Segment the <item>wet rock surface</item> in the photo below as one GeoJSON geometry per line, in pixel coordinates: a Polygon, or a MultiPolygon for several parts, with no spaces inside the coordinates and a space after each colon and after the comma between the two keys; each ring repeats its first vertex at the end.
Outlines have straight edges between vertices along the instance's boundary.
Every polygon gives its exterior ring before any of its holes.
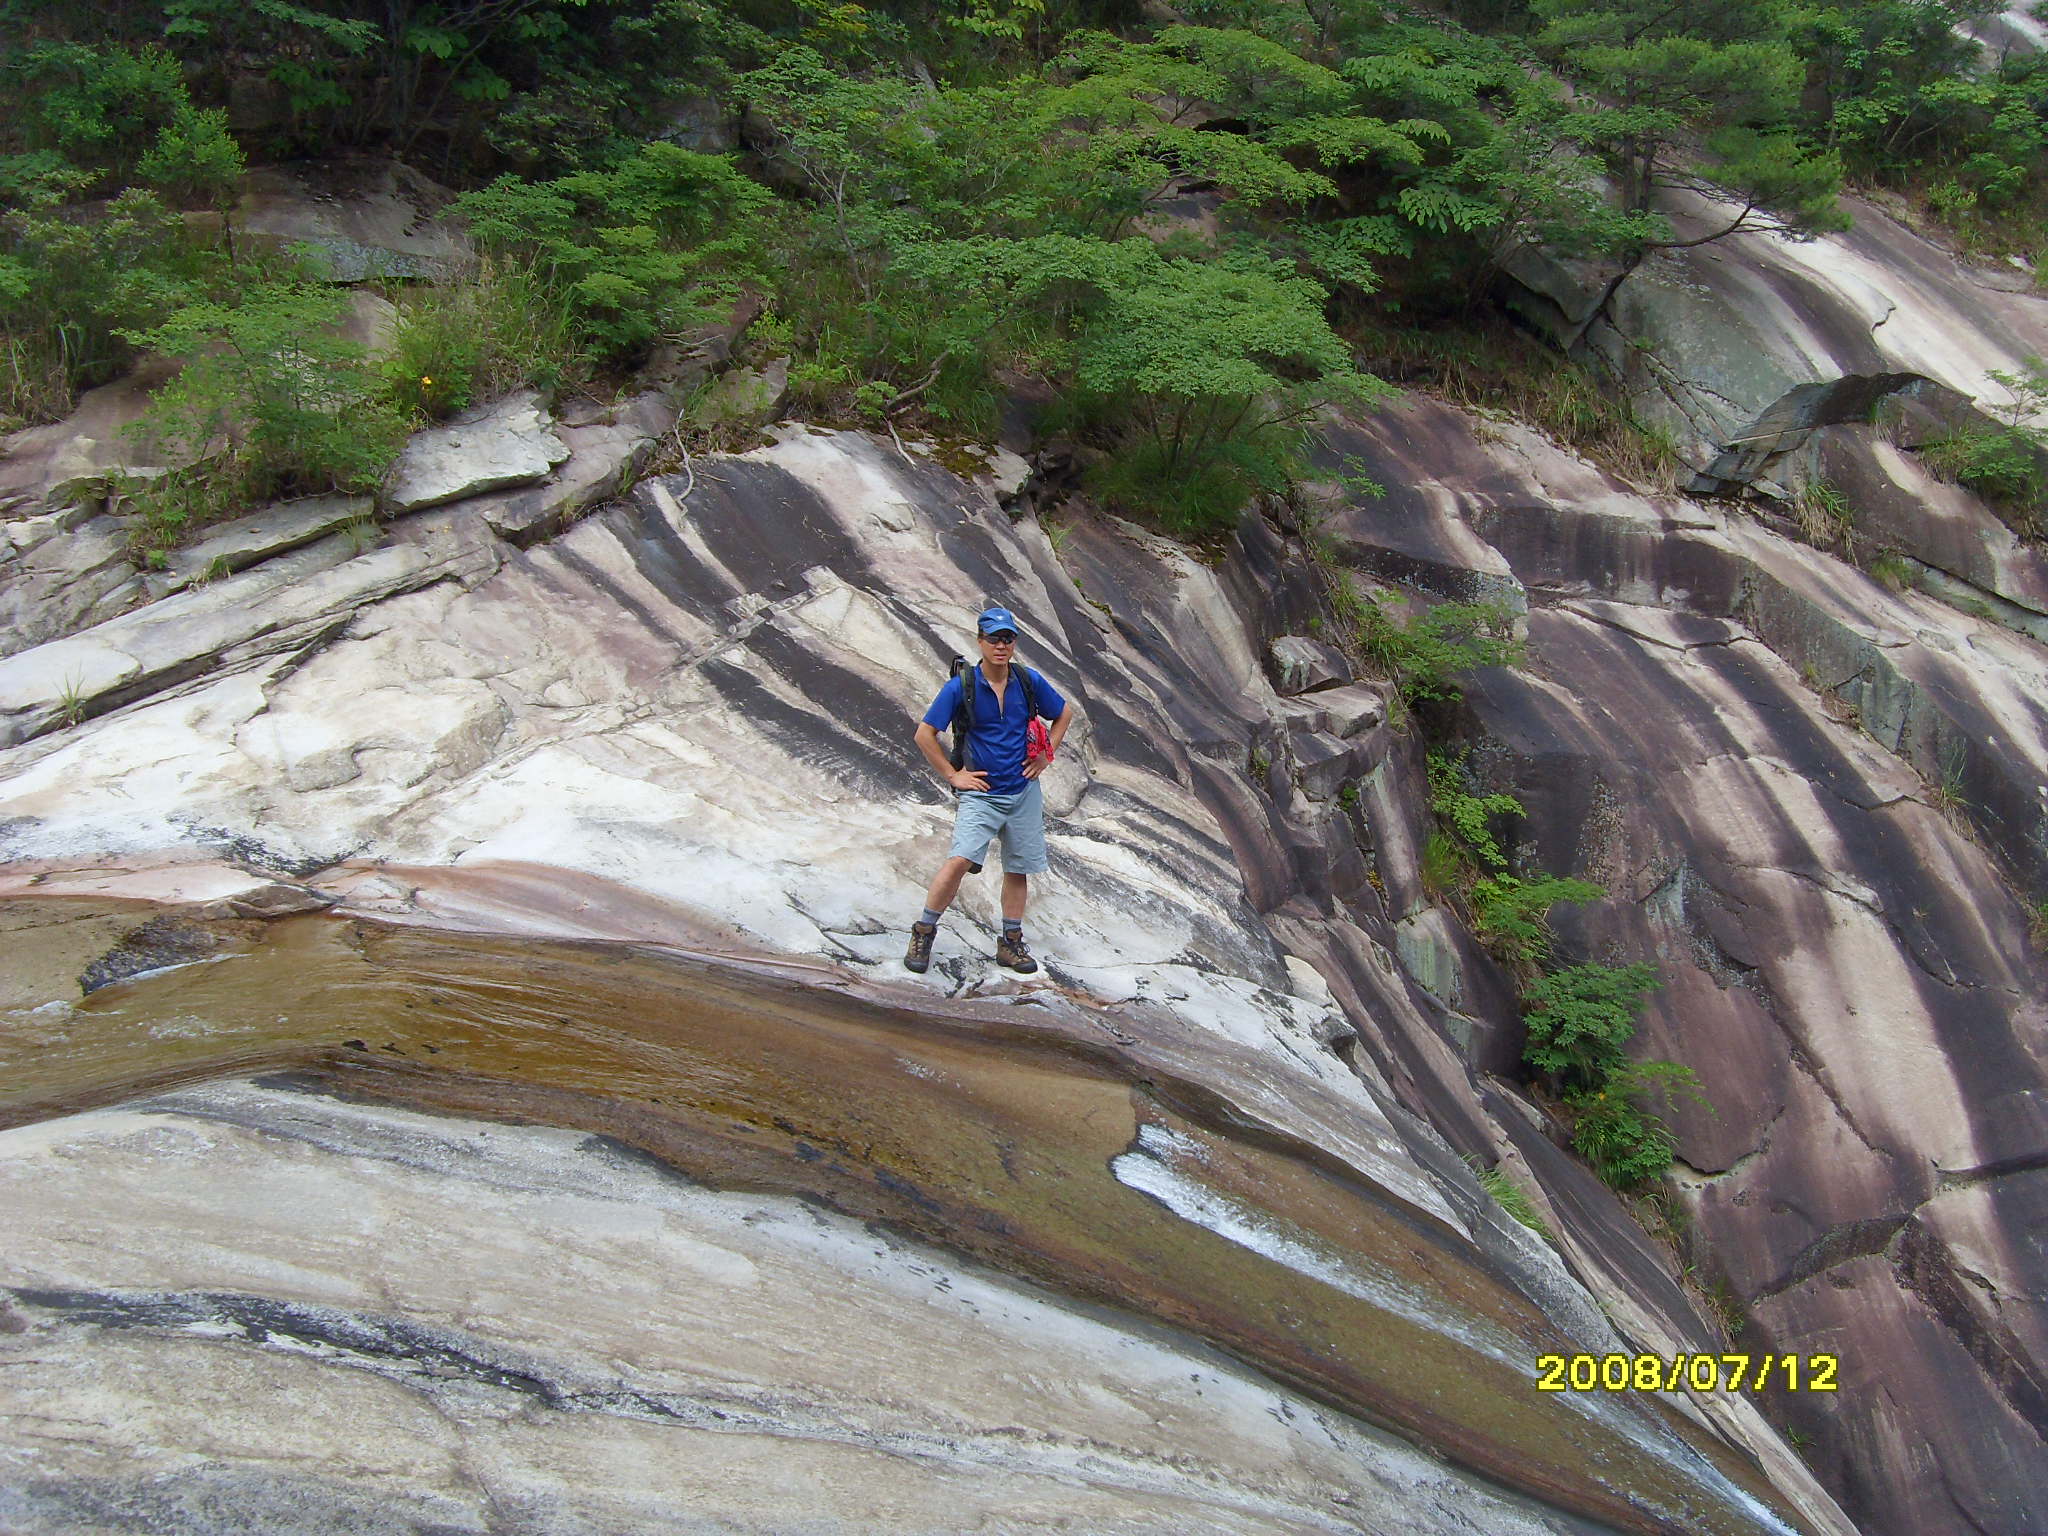
{"type": "MultiPolygon", "coordinates": [[[[1072,1006],[911,1011],[710,964],[315,925],[226,958],[96,992],[67,1023],[134,1067],[161,1073],[172,1041],[195,1076],[228,1061],[300,1063],[298,1077],[186,1090],[0,1135],[0,1205],[16,1238],[0,1270],[10,1294],[10,1375],[28,1394],[9,1431],[37,1474],[11,1490],[40,1519],[149,1505],[153,1437],[206,1449],[218,1519],[253,1514],[281,1471],[266,1393],[207,1392],[235,1406],[201,1429],[158,1391],[208,1353],[223,1381],[317,1402],[347,1425],[351,1456],[385,1457],[432,1419],[437,1457],[472,1451],[496,1482],[532,1474],[617,1419],[745,1437],[728,1519],[784,1530],[810,1497],[752,1464],[788,1442],[915,1454],[907,1483],[980,1466],[1005,1483],[1079,1475],[1080,1519],[1153,1529],[1152,1495],[1189,1502],[1184,1529],[1441,1529],[1486,1510],[1489,1529],[1777,1530],[1755,1472],[1655,1398],[1562,1402],[1520,1390],[1521,1356],[1603,1327],[1556,1268],[1541,1311],[1454,1230],[1387,1201],[1278,1125],[1243,1140],[1188,1098],[1200,1085],[1104,1045],[1072,1006]],[[113,1400],[127,1429],[80,1454],[36,1426],[113,1400]],[[1415,1487],[1413,1450],[1356,1420],[1356,1413],[1488,1470],[1520,1495],[1438,1467],[1415,1487]],[[566,1128],[543,1130],[379,1108],[392,1099],[566,1128]],[[285,974],[300,978],[289,1022],[272,1001],[285,974]],[[574,1305],[550,1303],[581,1274],[598,1286],[574,1305]],[[510,1414],[524,1429],[511,1443],[491,1431],[510,1414]]],[[[451,1490],[408,1454],[360,1496],[388,1518],[451,1490]]],[[[644,1519],[689,1497],[693,1474],[669,1473],[644,1519]]],[[[822,1529],[872,1529],[874,1506],[835,1511],[822,1529]]],[[[344,1481],[329,1466],[306,1486],[321,1509],[344,1481]]],[[[43,1062],[25,1080],[46,1090],[79,1067],[43,1062]]]]}

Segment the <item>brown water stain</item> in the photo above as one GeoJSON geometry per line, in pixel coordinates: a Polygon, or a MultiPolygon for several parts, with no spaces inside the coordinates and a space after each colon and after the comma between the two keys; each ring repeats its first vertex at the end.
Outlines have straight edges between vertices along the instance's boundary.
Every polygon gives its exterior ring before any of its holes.
{"type": "MultiPolygon", "coordinates": [[[[430,1109],[577,1127],[632,1145],[707,1185],[803,1195],[1071,1294],[1189,1330],[1276,1378],[1565,1509],[1641,1533],[1736,1533],[1766,1528],[1734,1489],[1800,1526],[1747,1462],[1652,1399],[1605,1399],[1596,1407],[1534,1392],[1534,1356],[1571,1345],[1457,1233],[1303,1149],[1240,1136],[1205,1112],[1212,1093],[1139,1073],[1107,1052],[962,1016],[885,1009],[822,988],[617,944],[479,938],[310,917],[281,920],[208,961],[106,987],[70,1009],[0,1016],[0,1123],[16,1123],[200,1078],[289,1068],[322,1090],[430,1109]],[[1116,1177],[1116,1168],[1212,1207],[1204,1225],[1116,1177]],[[1210,1227],[1241,1225],[1237,1241],[1210,1227]]],[[[32,927],[15,933],[8,968],[36,967],[32,927]]]]}

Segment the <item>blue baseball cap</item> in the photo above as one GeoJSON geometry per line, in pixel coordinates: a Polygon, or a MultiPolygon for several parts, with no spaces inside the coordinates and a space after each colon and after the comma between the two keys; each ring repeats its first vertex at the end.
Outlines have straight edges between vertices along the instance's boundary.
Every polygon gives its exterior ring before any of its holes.
{"type": "Polygon", "coordinates": [[[1004,630],[1016,633],[1019,627],[1012,613],[1007,609],[1000,607],[992,607],[980,613],[977,623],[979,634],[984,635],[1004,630]]]}

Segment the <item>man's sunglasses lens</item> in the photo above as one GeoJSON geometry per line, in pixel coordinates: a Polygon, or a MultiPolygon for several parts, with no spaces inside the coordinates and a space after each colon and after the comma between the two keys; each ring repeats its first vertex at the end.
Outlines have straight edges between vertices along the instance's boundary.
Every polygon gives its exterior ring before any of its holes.
{"type": "Polygon", "coordinates": [[[1016,639],[1015,631],[1003,630],[988,634],[984,637],[992,643],[1014,643],[1016,639]]]}

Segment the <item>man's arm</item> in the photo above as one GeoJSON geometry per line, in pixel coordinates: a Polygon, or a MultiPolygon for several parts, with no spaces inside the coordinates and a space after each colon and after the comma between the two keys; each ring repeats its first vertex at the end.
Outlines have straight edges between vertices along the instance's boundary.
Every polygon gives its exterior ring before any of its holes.
{"type": "Polygon", "coordinates": [[[955,770],[940,743],[938,730],[927,722],[919,721],[915,735],[916,743],[935,773],[955,789],[984,791],[988,789],[986,773],[979,771],[955,770]]]}
{"type": "MultiPolygon", "coordinates": [[[[1071,703],[1066,703],[1048,731],[1048,739],[1051,750],[1055,754],[1072,721],[1073,709],[1071,703]]],[[[1040,776],[1052,759],[1048,757],[1028,759],[1021,771],[1027,779],[1034,779],[1040,776]]]]}
{"type": "Polygon", "coordinates": [[[1049,739],[1052,749],[1056,753],[1072,721],[1074,711],[1071,703],[1067,703],[1049,729],[1049,739]]]}

